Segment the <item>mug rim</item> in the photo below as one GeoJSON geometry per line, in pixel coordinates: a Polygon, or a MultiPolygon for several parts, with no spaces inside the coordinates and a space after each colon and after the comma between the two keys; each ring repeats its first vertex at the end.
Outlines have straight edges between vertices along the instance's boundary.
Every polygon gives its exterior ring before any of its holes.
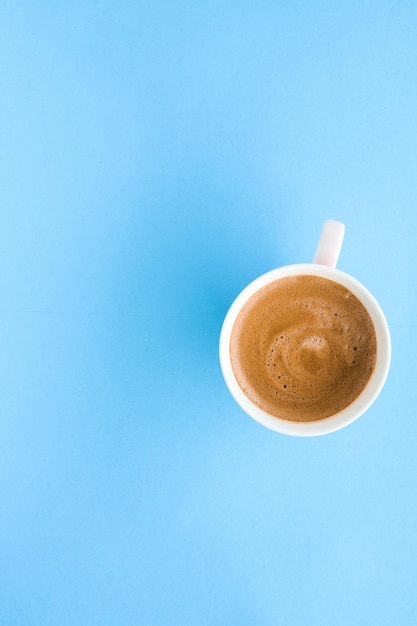
{"type": "Polygon", "coordinates": [[[340,269],[313,263],[303,263],[283,266],[266,272],[247,285],[234,300],[225,317],[220,334],[219,355],[221,370],[228,389],[241,408],[254,420],[273,431],[296,436],[312,436],[326,434],[339,430],[359,418],[374,402],[382,389],[388,374],[391,358],[391,340],[388,324],[380,305],[368,289],[356,279],[340,269]],[[237,382],[232,368],[230,356],[230,340],[233,327],[238,314],[250,297],[260,289],[275,280],[293,275],[313,275],[329,279],[349,289],[363,304],[371,317],[375,330],[377,342],[377,355],[375,368],[366,386],[354,401],[336,414],[319,420],[308,422],[295,422],[273,416],[256,405],[248,398],[237,382]]]}

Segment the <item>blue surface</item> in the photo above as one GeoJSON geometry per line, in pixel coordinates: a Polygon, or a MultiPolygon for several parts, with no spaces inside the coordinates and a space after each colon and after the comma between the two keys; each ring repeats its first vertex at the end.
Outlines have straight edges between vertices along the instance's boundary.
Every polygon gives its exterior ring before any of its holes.
{"type": "Polygon", "coordinates": [[[417,215],[417,6],[409,1],[276,2],[268,1],[196,2],[4,1],[0,8],[0,321],[0,503],[0,623],[5,626],[177,626],[413,625],[417,623],[416,384],[417,317],[415,284],[417,215]],[[267,431],[244,415],[227,392],[218,367],[217,344],[222,319],[237,293],[256,276],[279,265],[311,260],[325,218],[346,222],[346,238],[338,266],[363,282],[379,300],[388,318],[393,340],[392,368],[384,391],[365,416],[341,432],[315,439],[291,438],[267,431]]]}

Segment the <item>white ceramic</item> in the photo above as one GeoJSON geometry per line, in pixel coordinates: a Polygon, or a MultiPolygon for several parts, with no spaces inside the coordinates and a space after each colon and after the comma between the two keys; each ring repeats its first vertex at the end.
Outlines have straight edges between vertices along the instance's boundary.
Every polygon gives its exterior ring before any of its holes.
{"type": "Polygon", "coordinates": [[[314,258],[312,263],[289,265],[275,269],[261,276],[246,287],[238,296],[228,311],[221,330],[219,350],[220,362],[224,379],[232,395],[240,406],[248,415],[267,428],[284,434],[298,436],[312,436],[325,434],[338,430],[351,423],[363,414],[377,398],[385,382],[389,369],[391,357],[391,344],[389,328],[382,309],[372,294],[356,279],[335,267],[343,241],[344,225],[339,222],[328,220],[324,226],[314,258]],[[230,337],[237,316],[248,299],[258,290],[276,279],[299,274],[314,275],[330,279],[349,289],[364,305],[371,316],[375,329],[377,341],[377,357],[375,369],[367,385],[353,403],[335,415],[314,422],[292,422],[272,416],[251,402],[240,387],[234,375],[230,358],[230,337]]]}

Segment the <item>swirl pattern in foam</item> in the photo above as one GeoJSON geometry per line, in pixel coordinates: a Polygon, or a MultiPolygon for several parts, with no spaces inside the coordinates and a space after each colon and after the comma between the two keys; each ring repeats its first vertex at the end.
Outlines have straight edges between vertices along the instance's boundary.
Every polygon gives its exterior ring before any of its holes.
{"type": "Polygon", "coordinates": [[[312,421],[326,418],[337,413],[352,403],[365,387],[375,367],[376,357],[376,334],[369,314],[363,304],[347,289],[334,281],[314,275],[299,275],[279,279],[262,288],[252,296],[239,313],[232,331],[230,347],[232,367],[239,385],[252,402],[273,416],[292,421],[312,421]]]}

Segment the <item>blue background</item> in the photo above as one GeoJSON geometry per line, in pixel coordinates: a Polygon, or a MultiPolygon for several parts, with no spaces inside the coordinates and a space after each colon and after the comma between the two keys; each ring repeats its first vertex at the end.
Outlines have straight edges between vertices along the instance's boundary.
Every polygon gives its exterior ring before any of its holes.
{"type": "Polygon", "coordinates": [[[4,1],[0,5],[0,614],[1,626],[139,626],[413,625],[417,623],[416,372],[417,328],[415,276],[417,215],[417,4],[410,1],[132,1],[4,1]],[[380,301],[389,322],[393,343],[392,369],[381,395],[365,416],[344,430],[324,437],[300,440],[270,432],[245,416],[227,392],[218,366],[218,337],[223,317],[238,292],[255,277],[281,264],[311,261],[323,222],[327,217],[344,221],[347,233],[338,266],[364,283],[380,301]]]}

